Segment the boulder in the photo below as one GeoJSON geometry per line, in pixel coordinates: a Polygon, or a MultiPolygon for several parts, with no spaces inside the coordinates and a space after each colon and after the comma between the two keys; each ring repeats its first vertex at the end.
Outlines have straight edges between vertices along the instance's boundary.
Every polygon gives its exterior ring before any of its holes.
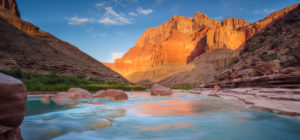
{"type": "Polygon", "coordinates": [[[69,100],[71,99],[64,100],[66,99],[62,100],[55,100],[54,98],[53,102],[58,105],[65,105],[72,106],[77,104],[80,102],[77,100],[69,100]]]}
{"type": "Polygon", "coordinates": [[[294,67],[289,67],[287,68],[281,70],[283,71],[280,71],[284,74],[289,74],[289,73],[297,71],[296,70],[296,68],[294,67]]]}
{"type": "Polygon", "coordinates": [[[66,92],[74,93],[78,93],[74,95],[78,95],[74,98],[81,99],[92,98],[92,94],[88,91],[80,88],[71,88],[66,92]]]}
{"type": "Polygon", "coordinates": [[[74,97],[72,93],[64,92],[60,92],[56,93],[56,94],[53,98],[54,100],[59,99],[74,99],[74,97]]]}
{"type": "Polygon", "coordinates": [[[103,92],[102,91],[96,92],[99,93],[95,95],[94,98],[107,98],[107,99],[115,101],[126,100],[128,99],[128,95],[123,91],[121,90],[109,89],[103,92]]]}
{"type": "Polygon", "coordinates": [[[113,111],[112,112],[107,114],[106,117],[111,118],[117,118],[125,116],[126,112],[126,110],[122,108],[118,108],[120,109],[117,109],[113,111]]]}
{"type": "Polygon", "coordinates": [[[105,119],[98,119],[93,121],[88,125],[91,125],[87,127],[89,128],[87,129],[92,130],[102,129],[106,127],[112,126],[112,124],[109,120],[105,119]]]}
{"type": "Polygon", "coordinates": [[[172,92],[171,88],[165,87],[158,84],[154,84],[151,89],[151,95],[160,95],[158,96],[171,95],[172,93],[172,92]]]}
{"type": "Polygon", "coordinates": [[[205,85],[204,83],[200,85],[200,88],[205,88],[206,87],[206,83],[205,85]]]}
{"type": "Polygon", "coordinates": [[[96,97],[104,93],[106,91],[104,90],[101,90],[97,91],[94,95],[94,97],[96,97]]]}
{"type": "Polygon", "coordinates": [[[79,88],[72,88],[70,89],[66,92],[61,92],[55,93],[57,94],[53,97],[54,101],[56,99],[89,99],[93,97],[91,93],[86,90],[79,88]]]}
{"type": "Polygon", "coordinates": [[[21,140],[23,139],[20,132],[21,132],[19,127],[23,120],[25,115],[25,111],[27,98],[27,91],[25,86],[21,81],[9,76],[0,73],[0,104],[1,102],[0,111],[0,140],[21,140]]]}
{"type": "Polygon", "coordinates": [[[275,74],[279,73],[281,68],[280,63],[280,61],[278,60],[274,60],[272,61],[266,62],[259,65],[255,67],[255,70],[258,75],[259,76],[268,75],[275,74]]]}
{"type": "Polygon", "coordinates": [[[220,86],[216,85],[214,87],[214,91],[217,92],[219,92],[221,90],[220,86]]]}
{"type": "Polygon", "coordinates": [[[88,104],[104,104],[104,102],[100,101],[88,101],[88,104]]]}
{"type": "Polygon", "coordinates": [[[51,96],[44,96],[40,98],[40,100],[42,103],[49,104],[51,101],[51,96]]]}

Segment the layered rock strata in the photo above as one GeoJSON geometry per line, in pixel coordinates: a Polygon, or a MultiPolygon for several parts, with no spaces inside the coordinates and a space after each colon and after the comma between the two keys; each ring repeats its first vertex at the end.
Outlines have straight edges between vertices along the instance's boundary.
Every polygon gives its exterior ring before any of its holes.
{"type": "Polygon", "coordinates": [[[189,91],[192,93],[210,96],[216,96],[222,98],[226,100],[237,101],[242,102],[248,105],[253,108],[265,110],[270,111],[276,113],[287,115],[300,119],[300,90],[298,89],[273,88],[239,88],[227,89],[223,89],[218,92],[217,92],[212,89],[208,89],[202,88],[204,89],[194,89],[189,91]]]}
{"type": "Polygon", "coordinates": [[[276,87],[282,87],[299,88],[300,82],[300,41],[300,25],[300,7],[298,6],[284,17],[268,28],[263,32],[256,35],[248,41],[245,47],[241,52],[240,57],[238,62],[230,68],[217,75],[213,81],[207,86],[211,86],[217,84],[223,87],[230,87],[253,86],[276,87]]]}
{"type": "Polygon", "coordinates": [[[169,21],[157,27],[147,29],[140,38],[136,41],[136,45],[127,52],[122,58],[118,59],[112,64],[107,64],[109,67],[118,72],[131,81],[135,82],[143,80],[158,81],[178,72],[177,70],[182,68],[199,56],[203,54],[217,49],[226,48],[234,51],[238,51],[243,48],[247,40],[248,40],[254,35],[263,31],[267,27],[273,24],[277,20],[281,18],[298,5],[298,4],[273,13],[264,19],[254,23],[248,22],[242,19],[230,18],[225,19],[221,22],[214,19],[209,19],[207,15],[197,12],[194,17],[184,17],[176,15],[172,17],[169,21]]]}

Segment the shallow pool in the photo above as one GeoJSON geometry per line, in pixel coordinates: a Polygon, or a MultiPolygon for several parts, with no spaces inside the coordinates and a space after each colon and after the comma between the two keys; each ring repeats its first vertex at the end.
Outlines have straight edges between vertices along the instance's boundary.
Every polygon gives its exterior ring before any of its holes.
{"type": "Polygon", "coordinates": [[[176,92],[174,95],[166,97],[155,97],[151,96],[146,92],[134,92],[129,94],[129,100],[121,102],[114,102],[102,99],[97,99],[105,102],[105,105],[97,105],[87,104],[87,100],[83,100],[74,102],[51,102],[47,104],[41,103],[38,98],[29,98],[27,104],[26,116],[21,126],[22,135],[25,140],[46,140],[50,139],[59,140],[88,140],[115,139],[119,140],[150,139],[177,140],[175,139],[190,140],[200,140],[198,139],[208,140],[296,140],[300,139],[300,121],[295,119],[268,112],[250,109],[239,103],[227,101],[219,98],[202,96],[183,92],[176,92]],[[104,122],[110,121],[112,125],[105,127],[104,122]]]}

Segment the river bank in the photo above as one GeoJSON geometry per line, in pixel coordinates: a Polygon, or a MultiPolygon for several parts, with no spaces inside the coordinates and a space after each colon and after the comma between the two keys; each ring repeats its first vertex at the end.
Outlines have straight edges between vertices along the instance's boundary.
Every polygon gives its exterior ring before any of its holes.
{"type": "Polygon", "coordinates": [[[258,88],[252,87],[254,88],[231,88],[233,89],[226,88],[219,91],[217,91],[208,88],[196,89],[189,90],[189,92],[196,94],[198,94],[210,96],[214,96],[222,98],[226,100],[239,101],[244,103],[248,105],[253,108],[265,110],[280,114],[287,115],[291,116],[297,119],[300,119],[300,89],[296,89],[274,88],[258,88]]]}

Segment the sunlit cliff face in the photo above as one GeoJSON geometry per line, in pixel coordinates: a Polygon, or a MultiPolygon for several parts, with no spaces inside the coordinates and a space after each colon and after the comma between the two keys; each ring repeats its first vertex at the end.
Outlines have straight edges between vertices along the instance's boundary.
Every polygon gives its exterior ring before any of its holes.
{"type": "Polygon", "coordinates": [[[262,31],[276,20],[284,15],[289,11],[295,8],[297,5],[292,6],[274,13],[262,20],[254,23],[250,23],[242,19],[232,18],[227,18],[221,22],[213,19],[209,19],[207,15],[197,12],[194,17],[184,17],[176,15],[171,19],[158,27],[147,29],[143,35],[137,40],[136,45],[127,52],[122,58],[118,59],[111,65],[107,65],[124,76],[128,79],[133,82],[144,80],[158,81],[176,73],[179,68],[183,67],[188,63],[194,60],[194,58],[204,53],[212,51],[216,49],[227,48],[234,51],[239,50],[244,46],[246,41],[256,34],[262,31]]]}

